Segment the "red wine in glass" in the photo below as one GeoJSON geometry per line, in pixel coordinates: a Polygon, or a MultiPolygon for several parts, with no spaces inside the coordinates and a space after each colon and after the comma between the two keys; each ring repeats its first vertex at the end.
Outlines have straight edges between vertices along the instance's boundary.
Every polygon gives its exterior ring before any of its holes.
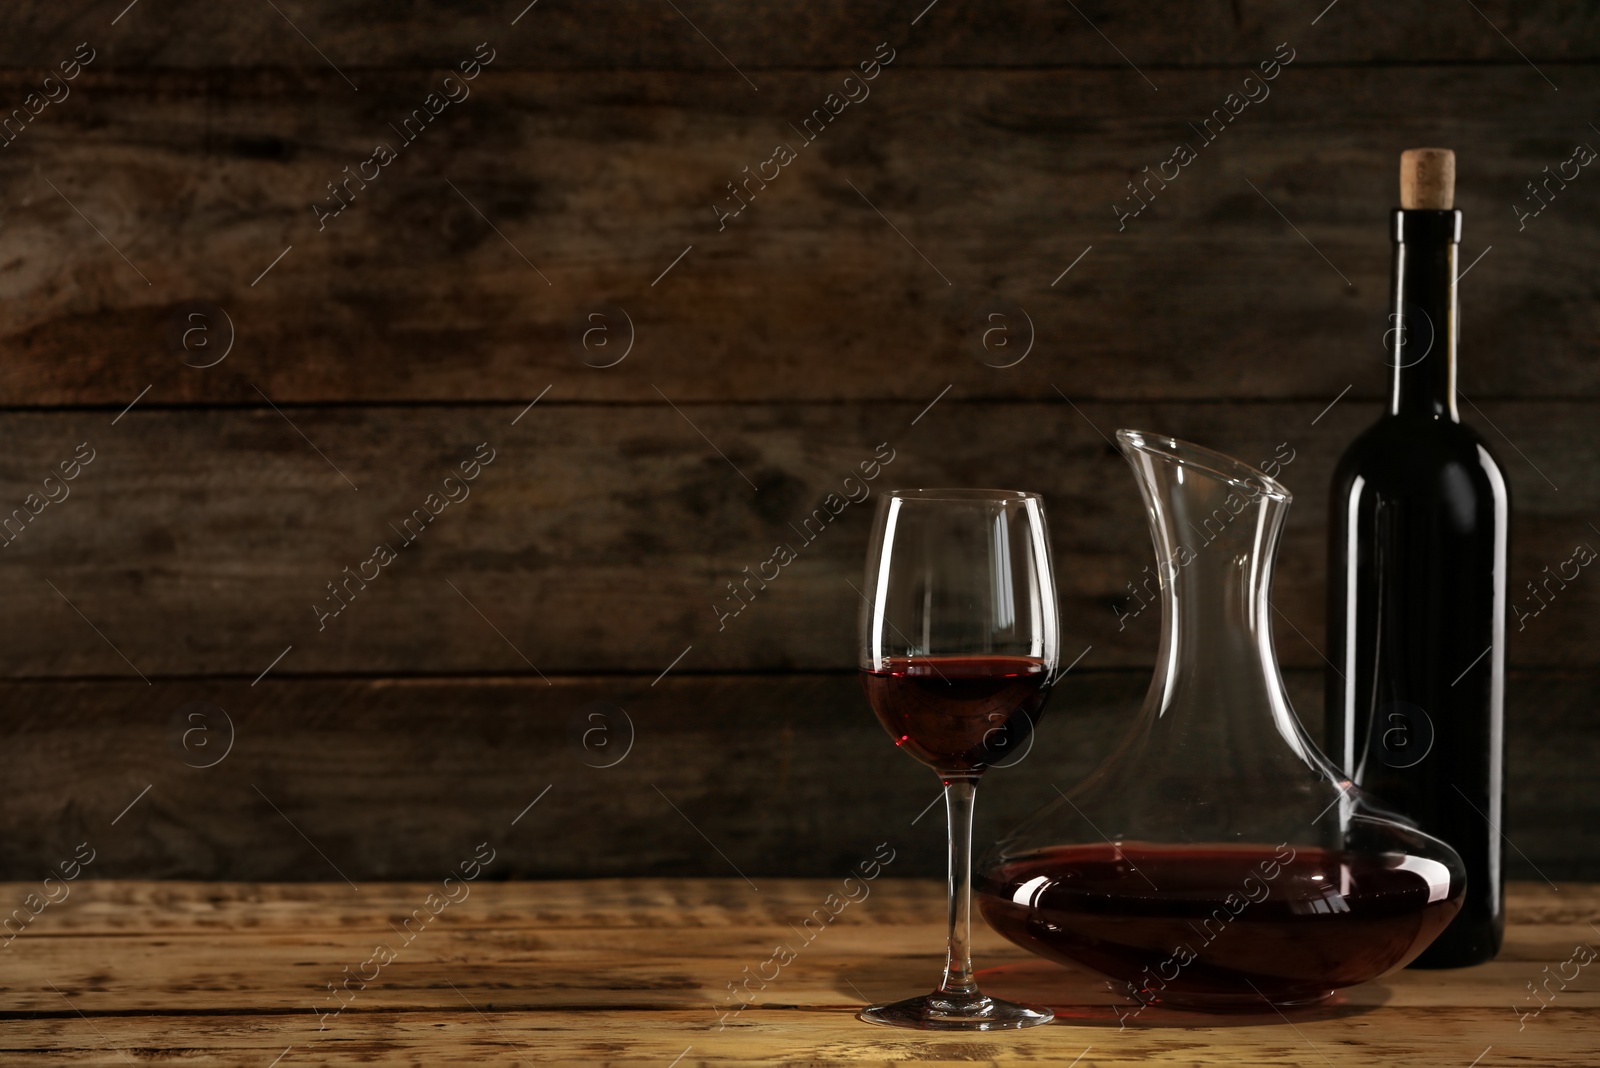
{"type": "Polygon", "coordinates": [[[1026,752],[1034,725],[1049,693],[1049,669],[1043,658],[1005,655],[968,656],[887,657],[876,670],[861,671],[866,696],[879,721],[902,749],[937,771],[948,774],[974,774],[991,765],[1007,762],[1026,752]]]}

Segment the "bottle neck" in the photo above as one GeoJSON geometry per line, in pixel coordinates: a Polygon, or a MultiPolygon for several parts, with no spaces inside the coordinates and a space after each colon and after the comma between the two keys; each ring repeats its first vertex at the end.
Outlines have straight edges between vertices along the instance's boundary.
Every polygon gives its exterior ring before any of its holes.
{"type": "Polygon", "coordinates": [[[1458,325],[1457,279],[1461,216],[1458,210],[1398,210],[1394,214],[1394,251],[1392,296],[1385,340],[1391,371],[1390,415],[1422,416],[1459,422],[1456,404],[1456,368],[1458,325]]]}

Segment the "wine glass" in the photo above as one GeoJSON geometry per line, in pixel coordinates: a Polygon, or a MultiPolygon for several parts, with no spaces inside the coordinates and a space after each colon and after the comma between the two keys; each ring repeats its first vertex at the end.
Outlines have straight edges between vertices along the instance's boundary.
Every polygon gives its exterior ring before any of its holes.
{"type": "Polygon", "coordinates": [[[922,1029],[981,1030],[1009,1029],[1048,1023],[1052,1012],[982,995],[973,977],[970,953],[971,841],[975,788],[983,770],[1025,749],[1058,665],[1059,645],[1056,597],[1042,499],[1031,492],[983,489],[897,489],[880,498],[868,555],[860,629],[859,663],[867,700],[896,744],[936,771],[943,780],[949,827],[949,937],[944,979],[933,993],[862,1010],[862,1020],[922,1029]]]}

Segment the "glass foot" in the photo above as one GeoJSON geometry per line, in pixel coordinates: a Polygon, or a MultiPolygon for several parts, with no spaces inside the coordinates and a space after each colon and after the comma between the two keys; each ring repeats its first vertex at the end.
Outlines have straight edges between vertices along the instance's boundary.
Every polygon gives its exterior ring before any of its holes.
{"type": "Polygon", "coordinates": [[[1019,1004],[983,995],[958,995],[936,992],[887,1004],[868,1007],[859,1012],[859,1018],[867,1022],[927,1030],[961,1030],[982,1031],[1016,1029],[1048,1023],[1055,1017],[1047,1008],[1019,1004]]]}

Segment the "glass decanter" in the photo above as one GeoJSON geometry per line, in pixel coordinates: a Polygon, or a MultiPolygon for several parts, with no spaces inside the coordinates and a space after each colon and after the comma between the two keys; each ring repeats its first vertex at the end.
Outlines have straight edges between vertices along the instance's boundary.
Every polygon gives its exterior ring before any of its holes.
{"type": "Polygon", "coordinates": [[[1273,648],[1270,585],[1281,529],[1292,495],[1272,477],[1220,453],[1166,436],[1120,429],[1119,447],[1133,467],[1147,508],[1160,576],[1161,634],[1155,674],[1134,727],[1110,758],[1076,788],[1053,801],[993,848],[980,865],[979,902],[982,915],[1003,936],[1040,956],[1097,970],[1134,1003],[1116,1010],[1124,1021],[1151,1003],[1213,1011],[1311,1003],[1406,965],[1440,933],[1460,908],[1467,875],[1458,854],[1365,796],[1315,748],[1290,707],[1273,648]]]}

